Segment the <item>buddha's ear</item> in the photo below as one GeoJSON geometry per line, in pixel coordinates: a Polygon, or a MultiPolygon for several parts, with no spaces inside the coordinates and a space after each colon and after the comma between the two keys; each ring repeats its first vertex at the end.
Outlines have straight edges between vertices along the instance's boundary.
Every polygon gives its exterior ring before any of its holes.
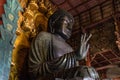
{"type": "Polygon", "coordinates": [[[50,31],[52,33],[56,32],[55,31],[55,28],[51,27],[49,28],[51,28],[50,31]]]}

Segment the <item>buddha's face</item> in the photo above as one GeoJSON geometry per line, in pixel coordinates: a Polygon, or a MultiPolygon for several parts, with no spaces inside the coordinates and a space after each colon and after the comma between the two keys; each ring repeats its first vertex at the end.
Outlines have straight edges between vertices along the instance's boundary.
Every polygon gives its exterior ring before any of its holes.
{"type": "Polygon", "coordinates": [[[55,24],[56,28],[55,30],[56,32],[57,33],[65,39],[69,39],[71,35],[73,22],[72,23],[72,19],[71,19],[66,16],[65,16],[63,17],[62,17],[58,20],[57,20],[55,24]]]}

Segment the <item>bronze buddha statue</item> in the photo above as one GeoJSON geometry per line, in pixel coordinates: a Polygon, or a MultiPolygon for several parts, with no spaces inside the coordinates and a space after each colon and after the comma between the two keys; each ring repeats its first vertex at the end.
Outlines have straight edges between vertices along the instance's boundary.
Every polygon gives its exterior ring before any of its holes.
{"type": "Polygon", "coordinates": [[[85,58],[89,48],[89,44],[87,43],[91,36],[91,34],[88,38],[86,35],[83,35],[81,38],[81,44],[77,51],[74,51],[70,45],[66,43],[66,40],[70,38],[72,30],[72,25],[73,27],[74,20],[72,16],[72,15],[65,11],[60,9],[53,13],[53,15],[51,15],[48,21],[48,32],[45,32],[43,31],[38,34],[32,42],[31,45],[31,49],[28,58],[28,72],[31,80],[55,80],[53,79],[45,79],[51,76],[54,77],[58,77],[55,75],[64,70],[68,70],[69,72],[69,69],[76,67],[76,61],[79,60],[83,59],[85,58]]]}

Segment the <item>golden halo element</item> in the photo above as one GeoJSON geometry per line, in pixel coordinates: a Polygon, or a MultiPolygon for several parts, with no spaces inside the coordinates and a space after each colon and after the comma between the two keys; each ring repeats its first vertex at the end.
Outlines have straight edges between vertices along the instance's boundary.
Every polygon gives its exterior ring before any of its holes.
{"type": "Polygon", "coordinates": [[[39,11],[42,13],[46,13],[48,10],[44,3],[40,2],[39,5],[39,11]]]}
{"type": "Polygon", "coordinates": [[[34,17],[34,15],[33,11],[29,10],[31,9],[27,9],[24,14],[24,17],[28,17],[26,18],[30,19],[34,17]]]}
{"type": "Polygon", "coordinates": [[[29,4],[31,10],[38,10],[38,6],[35,1],[31,1],[29,4]]]}

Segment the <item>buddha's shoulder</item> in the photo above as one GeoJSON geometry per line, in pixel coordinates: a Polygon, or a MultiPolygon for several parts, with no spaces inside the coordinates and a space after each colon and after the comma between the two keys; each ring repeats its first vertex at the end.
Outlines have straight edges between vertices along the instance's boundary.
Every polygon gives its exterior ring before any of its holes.
{"type": "Polygon", "coordinates": [[[39,33],[36,38],[39,39],[45,39],[50,40],[52,38],[52,34],[48,32],[43,31],[39,33]]]}

